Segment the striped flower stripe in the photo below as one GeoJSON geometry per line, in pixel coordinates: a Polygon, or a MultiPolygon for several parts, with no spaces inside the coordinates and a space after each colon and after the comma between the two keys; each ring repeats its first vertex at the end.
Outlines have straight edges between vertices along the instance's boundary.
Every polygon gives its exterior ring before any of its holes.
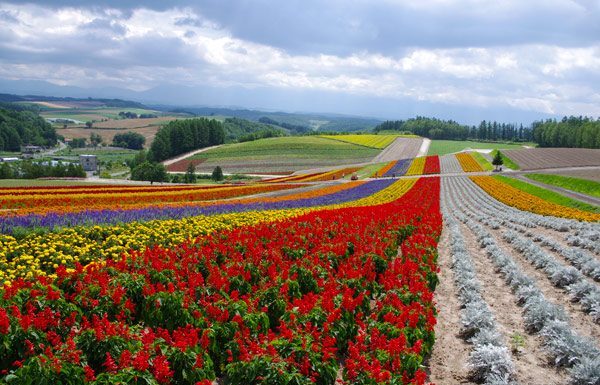
{"type": "Polygon", "coordinates": [[[479,172],[484,171],[480,164],[476,160],[470,153],[459,153],[455,155],[459,162],[464,172],[479,172]]]}

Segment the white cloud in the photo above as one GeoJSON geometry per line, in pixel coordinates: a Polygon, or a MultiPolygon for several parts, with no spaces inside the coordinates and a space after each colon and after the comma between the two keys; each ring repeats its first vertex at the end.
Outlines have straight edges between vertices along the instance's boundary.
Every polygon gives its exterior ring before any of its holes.
{"type": "MultiPolygon", "coordinates": [[[[563,47],[541,44],[480,47],[432,48],[412,47],[395,54],[374,53],[362,50],[346,55],[337,55],[325,52],[316,54],[295,54],[284,49],[242,39],[190,8],[173,8],[162,11],[141,8],[126,12],[114,9],[62,8],[56,10],[33,5],[0,4],[0,10],[6,9],[15,20],[5,20],[0,27],[0,35],[5,37],[0,43],[0,77],[45,80],[61,85],[94,86],[114,86],[141,90],[164,84],[258,87],[316,90],[391,98],[403,98],[465,106],[506,107],[549,113],[561,113],[578,108],[580,113],[600,115],[597,99],[599,84],[574,84],[572,79],[582,72],[600,78],[600,47],[599,43],[586,47],[563,47]],[[93,28],[92,35],[85,28],[93,28]]],[[[451,6],[455,1],[437,0],[441,6],[451,6]]],[[[408,4],[418,8],[421,1],[408,4]]]]}

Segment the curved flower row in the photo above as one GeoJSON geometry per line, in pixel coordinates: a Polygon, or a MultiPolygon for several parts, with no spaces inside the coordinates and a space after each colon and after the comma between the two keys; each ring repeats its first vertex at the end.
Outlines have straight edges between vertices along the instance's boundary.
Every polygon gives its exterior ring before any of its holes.
{"type": "Polygon", "coordinates": [[[0,376],[20,385],[27,378],[39,378],[48,383],[77,383],[106,384],[127,383],[208,385],[216,379],[225,384],[271,383],[334,384],[340,371],[343,383],[359,384],[390,383],[423,385],[426,375],[421,366],[424,355],[430,353],[434,339],[435,311],[432,300],[436,279],[435,250],[441,227],[439,208],[439,178],[420,180],[403,198],[383,205],[318,211],[291,219],[223,231],[168,249],[158,247],[136,252],[117,260],[68,271],[62,268],[53,282],[45,278],[29,282],[18,280],[0,290],[0,376]]]}
{"type": "Polygon", "coordinates": [[[92,194],[76,194],[19,195],[4,196],[0,201],[0,207],[13,210],[5,211],[6,215],[20,215],[32,213],[43,213],[54,212],[61,213],[85,210],[96,210],[120,208],[139,208],[150,205],[223,199],[287,189],[297,188],[297,185],[285,184],[270,185],[266,184],[254,184],[256,185],[226,186],[211,189],[192,187],[181,190],[131,192],[92,194]]]}
{"type": "Polygon", "coordinates": [[[0,282],[10,281],[18,277],[31,278],[46,275],[52,275],[59,266],[74,268],[76,263],[86,264],[92,262],[115,258],[130,250],[141,250],[154,244],[165,246],[176,244],[203,235],[232,228],[264,221],[274,221],[299,215],[309,211],[321,209],[326,207],[335,208],[370,205],[388,202],[397,199],[408,191],[417,180],[409,179],[398,181],[392,185],[390,181],[362,182],[356,183],[354,188],[343,190],[327,195],[289,201],[276,201],[251,205],[221,206],[227,214],[204,216],[179,217],[175,220],[132,221],[108,226],[77,226],[50,233],[38,234],[34,232],[22,239],[7,235],[0,236],[0,282]],[[237,214],[226,211],[248,207],[258,210],[262,207],[270,210],[242,212],[237,214]]]}
{"type": "Polygon", "coordinates": [[[592,213],[567,207],[549,202],[520,190],[489,176],[470,177],[476,184],[493,197],[503,203],[518,209],[544,215],[569,218],[586,221],[600,221],[600,214],[592,213]]]}
{"type": "Polygon", "coordinates": [[[464,172],[479,172],[484,171],[480,164],[476,160],[471,154],[467,153],[459,153],[455,155],[459,162],[464,172]]]}

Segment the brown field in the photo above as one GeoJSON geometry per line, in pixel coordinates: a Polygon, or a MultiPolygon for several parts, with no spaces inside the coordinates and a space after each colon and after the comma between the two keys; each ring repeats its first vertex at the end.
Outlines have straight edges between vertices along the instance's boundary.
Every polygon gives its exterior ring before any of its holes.
{"type": "MultiPolygon", "coordinates": [[[[117,134],[126,132],[122,129],[90,129],[79,127],[73,128],[57,128],[57,134],[64,136],[66,139],[85,138],[89,140],[91,133],[95,133],[100,135],[105,143],[112,143],[113,137],[117,134]]],[[[135,132],[143,135],[146,139],[145,147],[149,147],[159,128],[159,126],[155,125],[153,126],[129,129],[127,131],[135,132]]]]}
{"type": "MultiPolygon", "coordinates": [[[[93,127],[97,128],[110,129],[125,129],[144,128],[144,127],[161,125],[163,124],[177,119],[176,117],[170,116],[153,118],[141,119],[123,119],[102,121],[98,121],[93,123],[93,127]]],[[[76,127],[82,127],[81,125],[76,127]]]]}
{"type": "Polygon", "coordinates": [[[186,172],[188,167],[190,163],[194,166],[196,167],[205,160],[203,159],[193,159],[191,160],[187,159],[183,159],[178,161],[167,166],[166,168],[168,172],[186,172]]]}
{"type": "Polygon", "coordinates": [[[531,170],[547,168],[556,168],[586,166],[600,166],[600,149],[556,148],[535,148],[531,149],[503,150],[502,152],[521,167],[522,170],[531,170]]]}
{"type": "Polygon", "coordinates": [[[416,157],[418,153],[423,140],[422,138],[398,138],[388,146],[378,155],[371,161],[376,162],[387,162],[395,160],[412,158],[416,157]]]}
{"type": "Polygon", "coordinates": [[[30,102],[44,107],[51,108],[61,109],[84,108],[91,108],[103,106],[103,102],[89,101],[60,101],[54,102],[36,101],[30,102]]]}

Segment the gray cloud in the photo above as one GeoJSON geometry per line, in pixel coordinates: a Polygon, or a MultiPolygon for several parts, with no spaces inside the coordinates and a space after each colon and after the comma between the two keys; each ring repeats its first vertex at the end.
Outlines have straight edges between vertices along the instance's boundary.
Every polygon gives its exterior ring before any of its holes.
{"type": "Polygon", "coordinates": [[[95,2],[60,0],[29,3],[0,3],[0,78],[39,80],[86,87],[110,86],[140,90],[165,86],[183,86],[259,90],[256,95],[281,94],[310,94],[315,106],[335,105],[335,94],[341,100],[397,100],[465,107],[516,109],[556,114],[580,108],[581,113],[600,114],[597,100],[600,70],[600,2],[546,0],[487,2],[478,0],[386,1],[341,1],[293,0],[277,3],[265,0],[221,0],[162,2],[104,0],[95,2]],[[315,97],[324,92],[328,97],[315,97]]]}

